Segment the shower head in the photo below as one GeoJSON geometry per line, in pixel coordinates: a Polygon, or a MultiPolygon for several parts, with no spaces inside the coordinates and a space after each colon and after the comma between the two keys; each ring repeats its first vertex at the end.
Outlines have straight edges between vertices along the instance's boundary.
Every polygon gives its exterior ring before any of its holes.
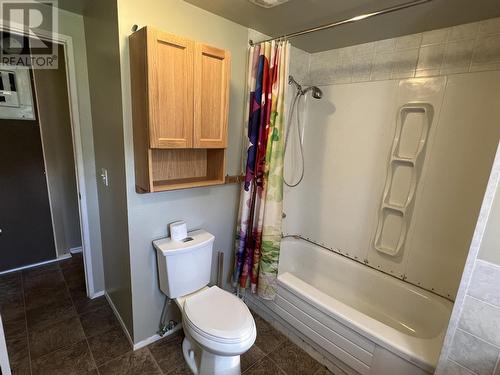
{"type": "Polygon", "coordinates": [[[321,99],[323,94],[321,89],[320,89],[316,86],[310,86],[304,89],[302,87],[290,74],[289,78],[288,83],[295,86],[297,90],[297,95],[302,95],[300,96],[306,95],[308,91],[312,91],[312,97],[316,99],[321,99]]]}
{"type": "Polygon", "coordinates": [[[311,94],[314,99],[321,99],[323,95],[323,93],[321,89],[316,86],[310,86],[303,90],[302,93],[304,95],[309,91],[313,92],[311,94]]]}

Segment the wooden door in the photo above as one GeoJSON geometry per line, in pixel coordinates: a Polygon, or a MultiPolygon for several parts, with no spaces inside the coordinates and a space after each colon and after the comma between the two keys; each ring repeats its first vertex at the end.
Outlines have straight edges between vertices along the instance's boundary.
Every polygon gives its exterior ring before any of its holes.
{"type": "Polygon", "coordinates": [[[229,52],[199,43],[196,43],[195,51],[194,80],[194,135],[193,139],[195,148],[223,148],[227,147],[227,125],[229,84],[230,76],[230,56],[229,52]]]}
{"type": "Polygon", "coordinates": [[[56,258],[54,238],[41,142],[39,125],[37,121],[10,120],[2,119],[0,123],[0,256],[0,272],[56,258]]]}
{"type": "Polygon", "coordinates": [[[193,128],[193,63],[194,41],[172,35],[148,28],[148,62],[149,102],[149,116],[150,148],[192,148],[193,128]]]}

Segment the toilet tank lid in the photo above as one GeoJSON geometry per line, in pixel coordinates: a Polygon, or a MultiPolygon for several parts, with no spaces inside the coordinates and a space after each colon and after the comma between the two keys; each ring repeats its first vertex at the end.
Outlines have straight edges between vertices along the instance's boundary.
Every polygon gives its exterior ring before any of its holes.
{"type": "Polygon", "coordinates": [[[195,249],[206,245],[214,241],[215,237],[210,233],[204,230],[197,230],[195,231],[188,232],[188,236],[185,240],[181,241],[177,241],[173,240],[169,237],[153,241],[153,245],[157,251],[162,252],[164,256],[174,255],[194,250],[195,249]]]}

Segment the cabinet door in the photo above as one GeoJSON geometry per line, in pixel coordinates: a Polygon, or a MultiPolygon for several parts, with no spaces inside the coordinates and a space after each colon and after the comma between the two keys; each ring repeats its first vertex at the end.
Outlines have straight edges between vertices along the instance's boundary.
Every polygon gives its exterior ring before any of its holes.
{"type": "Polygon", "coordinates": [[[230,56],[229,52],[202,44],[196,43],[195,49],[194,80],[194,91],[195,95],[194,102],[194,148],[223,148],[227,147],[227,127],[228,105],[229,82],[230,72],[230,56]]]}
{"type": "Polygon", "coordinates": [[[194,42],[180,37],[154,30],[148,30],[148,62],[149,102],[149,116],[150,148],[192,148],[193,130],[193,64],[194,42]]]}

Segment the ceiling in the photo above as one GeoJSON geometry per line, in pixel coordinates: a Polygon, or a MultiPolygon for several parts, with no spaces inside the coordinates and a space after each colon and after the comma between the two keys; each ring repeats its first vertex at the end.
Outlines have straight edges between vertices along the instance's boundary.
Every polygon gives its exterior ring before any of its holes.
{"type": "MultiPolygon", "coordinates": [[[[308,52],[316,52],[426,31],[500,16],[500,0],[434,0],[430,2],[407,9],[331,29],[313,33],[293,39],[292,44],[308,52]]],[[[183,0],[196,6],[273,37],[325,24],[408,2],[408,0],[293,0],[272,8],[266,9],[253,4],[246,0],[183,0]]]]}

